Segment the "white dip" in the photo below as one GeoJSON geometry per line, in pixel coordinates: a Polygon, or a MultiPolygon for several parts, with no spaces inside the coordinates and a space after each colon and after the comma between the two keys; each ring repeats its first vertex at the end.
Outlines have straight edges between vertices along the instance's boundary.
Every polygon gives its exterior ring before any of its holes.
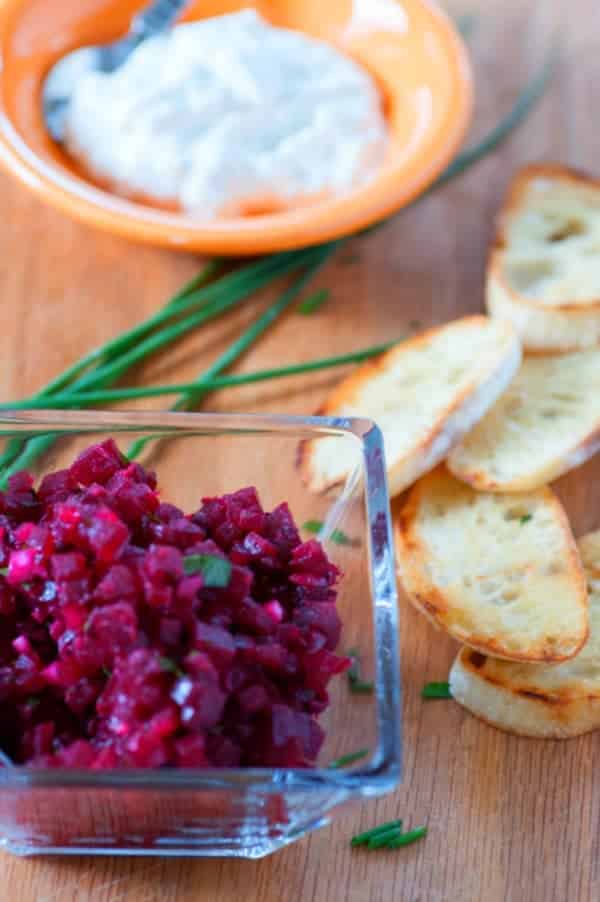
{"type": "Polygon", "coordinates": [[[92,172],[126,194],[143,194],[160,201],[173,202],[202,217],[212,217],[224,210],[234,211],[239,202],[274,195],[286,204],[321,192],[340,193],[368,179],[382,160],[387,134],[378,91],[368,72],[331,46],[303,34],[270,26],[251,9],[178,27],[144,42],[119,70],[111,74],[86,74],[76,87],[67,125],[68,147],[92,172]]]}

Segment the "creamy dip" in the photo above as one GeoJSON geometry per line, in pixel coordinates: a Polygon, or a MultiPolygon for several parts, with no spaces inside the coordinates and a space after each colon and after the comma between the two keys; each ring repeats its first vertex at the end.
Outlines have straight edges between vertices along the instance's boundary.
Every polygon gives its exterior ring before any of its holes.
{"type": "Polygon", "coordinates": [[[143,195],[161,202],[174,203],[203,218],[241,210],[250,201],[273,196],[286,205],[324,194],[339,194],[369,179],[382,160],[387,134],[380,96],[372,78],[364,69],[330,45],[294,31],[271,27],[253,9],[176,27],[141,44],[122,67],[111,74],[87,74],[75,89],[67,125],[67,147],[97,176],[128,195],[143,195]]]}

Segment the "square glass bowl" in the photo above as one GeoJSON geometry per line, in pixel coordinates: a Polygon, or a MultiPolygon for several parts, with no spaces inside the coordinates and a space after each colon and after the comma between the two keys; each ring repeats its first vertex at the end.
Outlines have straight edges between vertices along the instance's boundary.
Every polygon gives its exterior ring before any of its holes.
{"type": "Polygon", "coordinates": [[[335,677],[330,685],[332,704],[320,720],[327,736],[316,769],[144,770],[99,771],[35,770],[22,767],[0,767],[0,845],[17,854],[117,854],[261,857],[328,823],[333,810],[346,802],[389,792],[399,783],[401,763],[401,713],[397,599],[392,536],[382,437],[376,426],[368,420],[239,415],[93,412],[31,412],[0,415],[0,455],[23,440],[29,471],[36,477],[69,464],[83,447],[111,436],[125,453],[135,439],[149,438],[139,460],[156,471],[162,498],[189,512],[198,508],[201,497],[227,493],[254,484],[267,511],[287,499],[298,524],[308,526],[302,537],[317,529],[330,557],[342,569],[338,606],[344,626],[339,651],[359,650],[364,678],[375,681],[374,693],[352,694],[346,676],[335,677]],[[295,465],[300,441],[327,439],[354,463],[351,475],[333,500],[311,493],[303,486],[295,465]],[[361,751],[365,754],[348,767],[330,767],[337,758],[361,751]]]}

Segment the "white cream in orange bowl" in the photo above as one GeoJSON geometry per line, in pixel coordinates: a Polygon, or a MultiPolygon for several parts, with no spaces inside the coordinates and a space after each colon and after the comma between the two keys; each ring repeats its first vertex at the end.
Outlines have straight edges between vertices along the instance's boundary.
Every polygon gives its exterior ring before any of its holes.
{"type": "MultiPolygon", "coordinates": [[[[331,0],[326,6],[314,0],[247,3],[218,0],[191,1],[181,24],[225,15],[228,23],[243,22],[262,29],[260,40],[288,29],[314,47],[320,66],[336,59],[356,80],[356,98],[368,107],[370,85],[374,85],[380,111],[371,111],[367,135],[358,128],[339,139],[353,109],[332,104],[330,90],[326,129],[314,129],[314,145],[307,145],[315,160],[315,179],[305,165],[304,184],[317,186],[303,195],[278,191],[282,180],[269,191],[268,175],[281,161],[281,157],[269,159],[264,182],[249,182],[256,191],[245,203],[228,203],[218,190],[223,167],[208,179],[203,156],[196,168],[196,181],[188,180],[187,194],[197,202],[193,210],[170,190],[173,179],[156,196],[139,181],[128,192],[109,179],[112,159],[95,160],[96,168],[82,164],[86,153],[71,154],[52,141],[44,125],[40,94],[47,71],[59,57],[76,47],[110,41],[126,31],[131,18],[144,4],[139,0],[15,0],[0,0],[0,47],[3,67],[0,76],[0,163],[49,203],[85,222],[132,239],[218,255],[256,254],[294,248],[337,238],[373,224],[401,208],[421,193],[455,154],[468,124],[472,102],[472,83],[465,50],[450,21],[425,0],[331,0]],[[369,172],[350,167],[344,178],[342,170],[354,150],[370,157],[369,172]],[[321,144],[324,163],[329,159],[329,180],[316,178],[321,144]],[[210,208],[207,185],[219,201],[210,208]]],[[[140,142],[127,150],[140,160],[140,171],[153,155],[152,141],[140,142]]],[[[85,127],[92,117],[84,108],[82,151],[98,144],[85,127]]],[[[112,135],[106,147],[116,143],[112,135]]]]}

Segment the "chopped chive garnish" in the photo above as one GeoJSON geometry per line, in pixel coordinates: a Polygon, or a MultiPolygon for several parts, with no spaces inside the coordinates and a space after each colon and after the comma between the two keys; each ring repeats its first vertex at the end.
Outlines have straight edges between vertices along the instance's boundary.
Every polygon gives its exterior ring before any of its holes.
{"type": "Polygon", "coordinates": [[[421,694],[423,699],[451,699],[452,696],[448,682],[431,682],[424,686],[421,694]]]}
{"type": "Polygon", "coordinates": [[[379,832],[368,840],[367,846],[370,851],[384,847],[389,847],[390,842],[397,839],[402,834],[401,823],[399,827],[391,827],[387,830],[379,832]]]}
{"type": "MultiPolygon", "coordinates": [[[[349,537],[342,530],[336,529],[332,531],[329,537],[333,542],[339,545],[354,545],[357,543],[349,537]]],[[[319,520],[308,520],[302,525],[302,529],[313,534],[318,535],[322,530],[324,526],[323,522],[319,520]]]]}
{"type": "Polygon", "coordinates": [[[103,666],[102,669],[104,676],[109,680],[112,676],[112,671],[108,668],[103,666]]]}
{"type": "Polygon", "coordinates": [[[369,748],[365,748],[358,751],[340,757],[330,762],[327,768],[330,769],[340,769],[352,764],[365,757],[369,754],[369,748]]]}
{"type": "Polygon", "coordinates": [[[190,555],[184,559],[184,572],[188,575],[199,573],[203,576],[204,587],[211,588],[226,588],[230,580],[232,569],[231,562],[225,558],[218,557],[211,555],[202,554],[198,555],[190,555]]]}
{"type": "Polygon", "coordinates": [[[355,648],[348,650],[348,657],[353,659],[352,663],[347,673],[350,692],[354,694],[369,694],[373,692],[374,688],[374,683],[363,679],[361,674],[360,655],[359,651],[355,648]]]}
{"type": "Polygon", "coordinates": [[[5,576],[8,574],[8,567],[2,567],[4,568],[0,568],[0,575],[5,576]]]}
{"type": "Polygon", "coordinates": [[[391,849],[395,849],[407,846],[419,840],[427,835],[427,828],[425,825],[402,834],[389,842],[386,848],[391,849]]]}
{"type": "Polygon", "coordinates": [[[160,665],[162,670],[173,673],[179,676],[183,675],[183,672],[171,658],[165,656],[161,656],[159,660],[160,665]]]}
{"type": "Polygon", "coordinates": [[[27,704],[30,708],[34,708],[38,706],[40,702],[40,698],[36,696],[32,695],[33,696],[29,696],[27,700],[27,704]]]}
{"type": "Polygon", "coordinates": [[[533,514],[532,516],[531,512],[520,517],[520,524],[523,525],[527,523],[533,519],[533,514]]]}
{"type": "Polygon", "coordinates": [[[304,300],[297,308],[297,312],[303,315],[308,316],[318,311],[329,298],[330,294],[329,290],[323,289],[316,292],[304,300]]]}
{"type": "Polygon", "coordinates": [[[402,820],[393,820],[359,834],[351,839],[351,846],[355,847],[368,844],[371,839],[383,833],[387,833],[391,830],[402,830],[402,820]]]}

